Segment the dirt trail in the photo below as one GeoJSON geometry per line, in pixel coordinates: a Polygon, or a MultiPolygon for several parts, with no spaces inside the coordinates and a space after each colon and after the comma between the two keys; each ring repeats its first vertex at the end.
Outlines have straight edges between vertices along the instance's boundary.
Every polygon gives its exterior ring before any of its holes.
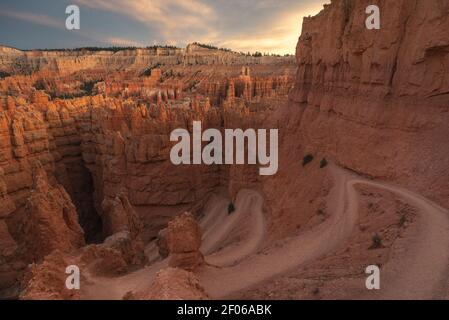
{"type": "Polygon", "coordinates": [[[165,260],[157,262],[147,267],[121,277],[110,278],[106,277],[96,277],[88,275],[85,275],[87,279],[81,288],[82,292],[82,299],[91,300],[121,300],[126,293],[130,291],[135,292],[143,291],[150,287],[158,271],[169,266],[166,258],[165,260]]]}
{"type": "Polygon", "coordinates": [[[330,219],[316,228],[297,237],[288,240],[282,247],[273,249],[265,254],[252,256],[233,267],[217,270],[207,270],[203,272],[201,280],[207,292],[216,298],[222,298],[283,273],[331,252],[344,244],[351,234],[358,218],[358,197],[355,186],[364,184],[373,186],[393,192],[403,197],[419,209],[421,218],[418,232],[414,235],[413,242],[408,244],[404,253],[396,249],[390,262],[382,270],[384,288],[378,292],[378,299],[407,299],[444,298],[448,288],[449,260],[449,218],[448,211],[419,195],[405,189],[380,182],[369,181],[334,166],[329,166],[337,184],[331,193],[329,204],[336,209],[330,219]]]}
{"type": "Polygon", "coordinates": [[[357,218],[357,214],[354,210],[346,212],[345,207],[345,186],[348,180],[346,175],[334,173],[336,184],[331,192],[330,201],[336,209],[334,214],[325,222],[312,230],[308,231],[297,237],[287,239],[281,247],[272,248],[261,254],[251,256],[242,261],[238,265],[227,268],[217,269],[208,268],[200,274],[202,284],[210,295],[215,298],[222,298],[261,282],[275,276],[283,273],[304,263],[317,258],[335,249],[349,237],[355,225],[357,218]]]}
{"type": "Polygon", "coordinates": [[[231,214],[228,213],[228,202],[219,201],[216,207],[219,210],[213,210],[206,215],[206,222],[203,226],[204,234],[201,250],[206,257],[206,261],[211,264],[218,266],[224,266],[237,263],[237,261],[257,252],[265,237],[265,218],[262,210],[263,200],[262,196],[255,191],[244,189],[238,193],[235,205],[236,211],[231,214]],[[234,231],[244,227],[244,237],[239,241],[235,241],[222,248],[226,240],[233,236],[234,231]],[[219,252],[214,254],[217,250],[221,250],[219,252]],[[210,224],[209,220],[214,220],[210,224]]]}
{"type": "Polygon", "coordinates": [[[357,195],[354,186],[360,184],[372,186],[393,192],[407,200],[419,210],[417,229],[412,238],[406,239],[405,244],[403,242],[393,247],[390,261],[382,268],[381,289],[377,294],[379,299],[446,299],[446,291],[449,286],[449,211],[419,195],[400,187],[388,185],[384,183],[356,179],[349,181],[348,190],[349,203],[357,204],[357,195]]]}
{"type": "MultiPolygon", "coordinates": [[[[313,229],[293,238],[287,239],[280,245],[267,248],[262,252],[258,252],[265,237],[265,221],[262,209],[263,198],[257,193],[250,190],[241,190],[236,201],[237,211],[230,216],[227,211],[228,199],[218,197],[206,207],[206,214],[201,224],[204,230],[202,251],[206,254],[206,261],[221,268],[207,266],[199,272],[200,282],[212,298],[226,298],[237,292],[267,280],[334,251],[346,244],[353,231],[358,219],[358,200],[357,185],[369,185],[396,193],[419,209],[418,226],[413,238],[402,244],[392,248],[392,259],[382,268],[381,279],[381,289],[374,296],[379,299],[404,299],[445,298],[448,291],[449,259],[449,216],[448,211],[419,195],[405,189],[384,183],[366,180],[330,164],[329,169],[335,179],[335,185],[329,196],[328,206],[335,209],[330,218],[313,229]],[[225,243],[242,224],[248,230],[245,237],[235,242],[225,243]]],[[[166,264],[166,260],[123,277],[114,279],[95,279],[96,284],[92,284],[89,289],[88,298],[121,298],[128,290],[141,290],[150,285],[155,273],[166,264]]]]}

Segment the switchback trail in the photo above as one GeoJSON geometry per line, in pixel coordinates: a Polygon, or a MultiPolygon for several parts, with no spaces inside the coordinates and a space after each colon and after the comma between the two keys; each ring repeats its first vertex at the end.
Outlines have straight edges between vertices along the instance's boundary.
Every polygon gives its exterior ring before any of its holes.
{"type": "MultiPolygon", "coordinates": [[[[449,269],[449,214],[447,210],[427,199],[406,189],[381,182],[368,180],[330,164],[328,167],[334,179],[335,183],[328,197],[328,207],[334,209],[332,214],[326,221],[301,235],[287,239],[280,245],[268,247],[261,251],[263,242],[266,237],[265,218],[262,209],[263,199],[257,192],[250,190],[242,190],[238,195],[236,201],[236,211],[230,215],[227,210],[230,201],[222,197],[216,197],[206,208],[204,218],[201,223],[203,230],[203,244],[201,250],[205,254],[208,265],[200,270],[198,274],[202,285],[210,296],[215,299],[232,297],[232,295],[294,269],[306,263],[330,253],[345,245],[351,236],[359,217],[358,210],[358,193],[355,186],[366,185],[393,192],[419,211],[413,235],[399,244],[393,246],[390,260],[381,268],[381,290],[361,298],[392,299],[418,299],[447,298],[449,269]]],[[[120,299],[128,291],[139,291],[149,287],[156,272],[168,264],[166,260],[119,278],[99,278],[93,279],[87,290],[87,297],[97,299],[120,299]]]]}
{"type": "Polygon", "coordinates": [[[378,299],[421,299],[444,298],[448,287],[449,263],[449,215],[447,210],[427,199],[417,194],[400,187],[390,185],[386,183],[370,181],[332,165],[329,167],[335,179],[335,186],[331,193],[328,206],[335,208],[334,213],[328,220],[315,228],[296,237],[289,239],[282,247],[269,250],[263,254],[254,255],[229,268],[204,270],[201,276],[201,281],[207,292],[215,298],[222,298],[227,297],[243,289],[248,288],[332,252],[348,240],[358,219],[358,194],[355,186],[360,185],[367,185],[392,192],[402,197],[419,210],[418,228],[406,247],[394,248],[392,258],[382,269],[382,289],[376,293],[378,299]]]}

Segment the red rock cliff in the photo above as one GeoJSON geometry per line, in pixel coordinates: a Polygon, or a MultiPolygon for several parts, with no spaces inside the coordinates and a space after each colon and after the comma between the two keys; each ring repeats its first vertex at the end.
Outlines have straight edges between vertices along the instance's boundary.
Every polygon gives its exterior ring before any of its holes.
{"type": "Polygon", "coordinates": [[[303,30],[297,46],[297,61],[299,66],[294,91],[291,95],[292,105],[288,111],[298,114],[298,118],[290,123],[291,126],[299,126],[302,143],[309,151],[325,153],[343,166],[364,174],[383,179],[394,179],[415,189],[421,189],[429,197],[448,204],[449,186],[449,146],[448,142],[449,130],[449,35],[449,5],[447,1],[429,0],[373,1],[339,1],[335,0],[316,16],[304,19],[303,30]],[[365,8],[371,4],[377,4],[381,12],[381,30],[367,30],[365,26],[365,8]]]}

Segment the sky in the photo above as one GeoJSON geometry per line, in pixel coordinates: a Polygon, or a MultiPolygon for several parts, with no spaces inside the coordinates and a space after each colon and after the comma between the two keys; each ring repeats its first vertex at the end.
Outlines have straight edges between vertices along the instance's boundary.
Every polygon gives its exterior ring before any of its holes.
{"type": "Polygon", "coordinates": [[[297,41],[300,34],[303,16],[316,15],[329,0],[31,0],[0,0],[0,44],[21,49],[68,48],[95,46],[134,46],[141,47],[166,44],[184,47],[189,43],[198,42],[245,52],[252,52],[256,51],[281,54],[294,53],[297,41]],[[66,10],[67,5],[77,5],[80,10],[80,30],[66,30],[65,23],[67,17],[66,10]]]}

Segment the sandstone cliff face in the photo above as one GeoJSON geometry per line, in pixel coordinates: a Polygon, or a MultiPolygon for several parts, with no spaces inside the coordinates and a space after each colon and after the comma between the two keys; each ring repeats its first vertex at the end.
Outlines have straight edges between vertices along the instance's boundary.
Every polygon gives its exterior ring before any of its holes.
{"type": "Polygon", "coordinates": [[[42,263],[31,265],[23,280],[24,289],[19,296],[21,300],[79,300],[79,291],[73,290],[68,290],[65,285],[67,276],[66,272],[66,268],[74,263],[73,258],[69,258],[60,251],[56,250],[46,257],[42,263]]]}
{"type": "Polygon", "coordinates": [[[449,164],[448,130],[449,84],[449,35],[446,31],[449,26],[449,4],[444,1],[403,0],[378,2],[381,12],[381,30],[366,30],[364,22],[367,16],[364,12],[370,1],[334,1],[315,17],[305,19],[302,34],[297,45],[297,61],[299,66],[294,93],[290,96],[293,104],[286,112],[290,121],[289,127],[300,127],[299,134],[303,146],[316,153],[323,153],[334,159],[342,166],[367,175],[383,179],[393,179],[423,192],[427,196],[447,205],[449,189],[447,171],[449,164]]]}
{"type": "Polygon", "coordinates": [[[57,249],[63,252],[69,252],[81,247],[84,245],[84,233],[78,223],[78,218],[76,209],[64,188],[60,186],[53,187],[49,185],[47,175],[40,163],[36,163],[33,169],[33,185],[30,196],[27,201],[24,209],[25,213],[23,224],[19,227],[23,232],[25,238],[24,247],[35,262],[41,259],[53,251],[57,249]]]}
{"type": "Polygon", "coordinates": [[[185,49],[175,48],[153,48],[112,51],[105,50],[101,51],[93,51],[88,49],[57,51],[22,51],[12,48],[0,46],[0,71],[10,74],[30,74],[39,71],[51,71],[66,74],[93,69],[110,71],[129,70],[139,72],[145,71],[149,67],[163,64],[174,65],[180,64],[189,65],[205,65],[219,64],[223,65],[230,64],[235,65],[254,64],[258,63],[267,64],[291,62],[292,57],[253,57],[238,53],[219,50],[211,50],[192,44],[185,49]]]}
{"type": "Polygon", "coordinates": [[[56,166],[52,151],[54,147],[51,134],[48,133],[46,124],[42,114],[31,107],[18,106],[11,111],[2,112],[2,143],[0,160],[2,171],[1,179],[3,204],[2,209],[2,219],[8,226],[9,232],[15,240],[26,247],[25,242],[30,241],[40,248],[32,247],[27,249],[34,258],[41,259],[53,249],[53,243],[56,247],[60,245],[67,249],[82,245],[83,234],[78,224],[78,217],[75,208],[65,190],[58,184],[54,174],[56,166]]]}

